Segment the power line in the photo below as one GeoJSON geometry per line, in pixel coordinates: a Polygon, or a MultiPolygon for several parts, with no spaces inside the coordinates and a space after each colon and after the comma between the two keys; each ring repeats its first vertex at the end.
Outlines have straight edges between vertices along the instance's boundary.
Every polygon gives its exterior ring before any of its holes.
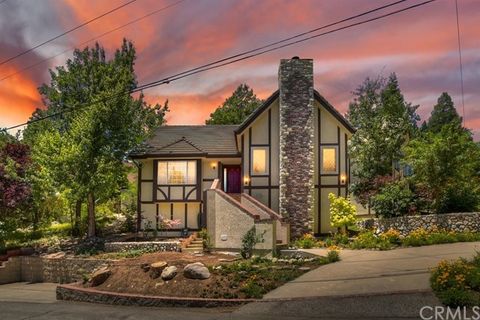
{"type": "MultiPolygon", "coordinates": [[[[378,20],[409,10],[431,3],[438,0],[429,0],[400,9],[358,22],[341,27],[305,38],[284,44],[252,54],[241,57],[240,56],[250,53],[256,49],[251,50],[232,56],[239,58],[229,61],[224,61],[229,58],[220,59],[214,62],[179,73],[168,77],[141,85],[130,91],[121,92],[120,94],[130,94],[138,92],[157,86],[166,84],[189,76],[231,64],[286,47],[290,46],[336,32],[378,20]]],[[[24,123],[3,129],[5,131],[21,127],[33,123],[54,117],[73,110],[70,106],[68,109],[43,117],[31,120],[24,123]]],[[[78,106],[78,107],[82,107],[104,102],[105,102],[119,95],[115,94],[93,102],[91,103],[78,106]]],[[[259,48],[266,48],[264,46],[259,48]]],[[[280,41],[276,43],[281,43],[280,41]]]]}
{"type": "Polygon", "coordinates": [[[28,53],[33,51],[42,46],[63,36],[81,28],[99,19],[120,9],[136,1],[137,0],[130,0],[130,1],[119,6],[102,14],[91,19],[79,25],[60,34],[54,37],[36,45],[35,46],[17,54],[7,59],[0,62],[0,66],[11,61],[28,53]]]}
{"type": "Polygon", "coordinates": [[[465,112],[464,93],[464,89],[463,68],[462,58],[461,47],[460,32],[459,21],[458,0],[455,0],[456,17],[457,37],[458,45],[459,65],[460,70],[461,86],[461,93],[463,120],[463,126],[465,126],[465,112]]]}
{"type": "MultiPolygon", "coordinates": [[[[151,16],[156,14],[169,8],[177,5],[187,0],[181,0],[166,6],[158,9],[140,17],[132,20],[127,23],[105,32],[87,40],[76,45],[78,46],[82,46],[92,41],[96,40],[123,28],[138,22],[151,16]]],[[[43,63],[59,56],[67,52],[74,50],[77,47],[71,47],[67,49],[54,55],[27,66],[21,69],[2,78],[0,78],[0,82],[5,80],[9,78],[39,65],[43,63]]]]}

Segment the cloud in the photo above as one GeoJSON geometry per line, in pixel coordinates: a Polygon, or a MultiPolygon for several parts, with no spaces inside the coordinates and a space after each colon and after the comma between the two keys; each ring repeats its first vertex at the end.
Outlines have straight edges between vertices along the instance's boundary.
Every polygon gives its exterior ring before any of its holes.
{"type": "MultiPolygon", "coordinates": [[[[151,102],[170,100],[171,112],[169,116],[169,123],[203,123],[212,111],[241,83],[247,82],[263,99],[276,89],[279,59],[296,55],[315,59],[315,81],[317,89],[342,112],[346,111],[354,89],[366,78],[396,71],[403,92],[408,101],[420,105],[419,112],[423,118],[427,118],[440,93],[448,90],[461,112],[455,13],[454,3],[450,1],[438,1],[428,5],[384,19],[329,35],[232,65],[206,72],[146,91],[146,98],[151,102]]],[[[123,36],[135,42],[138,57],[136,67],[139,82],[143,83],[168,76],[214,60],[290,36],[378,6],[385,2],[339,0],[335,1],[287,0],[242,1],[186,0],[181,3],[101,39],[101,43],[110,53],[119,46],[123,36]]],[[[106,1],[70,0],[62,2],[51,0],[40,4],[8,3],[13,10],[8,18],[0,12],[2,57],[8,56],[32,45],[35,39],[58,33],[122,4],[127,0],[106,1]],[[18,21],[14,26],[2,21],[18,21]],[[34,17],[29,13],[36,9],[34,17]]],[[[476,131],[480,131],[480,107],[477,102],[480,98],[480,54],[478,19],[479,1],[465,0],[459,3],[464,67],[466,124],[476,131]]],[[[5,124],[28,116],[26,110],[32,110],[41,99],[34,91],[35,86],[48,79],[48,69],[52,64],[32,69],[11,81],[0,82],[0,114],[5,124]],[[4,89],[16,86],[16,95],[2,94],[4,89]]],[[[139,0],[134,3],[81,29],[29,56],[28,62],[93,37],[176,1],[139,0]]],[[[26,62],[22,59],[9,67],[15,69],[26,62]]],[[[6,72],[0,66],[0,74],[6,72]]]]}

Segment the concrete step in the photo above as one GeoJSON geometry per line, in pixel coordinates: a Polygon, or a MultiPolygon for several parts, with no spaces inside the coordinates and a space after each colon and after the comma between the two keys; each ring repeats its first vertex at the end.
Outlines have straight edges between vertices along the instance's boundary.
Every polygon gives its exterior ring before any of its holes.
{"type": "Polygon", "coordinates": [[[201,244],[191,244],[186,247],[188,248],[199,248],[203,249],[203,245],[201,244]]]}
{"type": "Polygon", "coordinates": [[[190,243],[193,244],[203,244],[203,240],[194,240],[190,243]]]}

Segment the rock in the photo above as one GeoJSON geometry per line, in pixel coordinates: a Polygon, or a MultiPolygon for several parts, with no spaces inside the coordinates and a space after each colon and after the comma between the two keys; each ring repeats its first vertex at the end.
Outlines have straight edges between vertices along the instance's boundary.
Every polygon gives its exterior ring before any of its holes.
{"type": "Polygon", "coordinates": [[[177,267],[175,266],[169,266],[162,271],[161,276],[162,280],[166,281],[169,280],[173,279],[177,274],[177,267]]]}
{"type": "Polygon", "coordinates": [[[160,261],[150,264],[150,277],[153,279],[158,278],[161,274],[163,270],[167,267],[168,263],[164,261],[160,261]]]}
{"type": "Polygon", "coordinates": [[[298,270],[303,271],[308,271],[312,268],[308,267],[299,267],[298,270]]]}
{"type": "Polygon", "coordinates": [[[141,264],[140,268],[141,266],[141,268],[144,272],[148,272],[150,269],[150,264],[146,263],[142,263],[144,264],[141,264]]]}
{"type": "Polygon", "coordinates": [[[203,263],[198,262],[186,265],[183,271],[183,273],[184,277],[192,279],[207,279],[210,277],[210,273],[208,269],[203,263]]]}
{"type": "Polygon", "coordinates": [[[93,288],[102,284],[108,279],[111,274],[111,271],[107,268],[101,268],[93,273],[91,276],[90,280],[90,284],[93,288]]]}

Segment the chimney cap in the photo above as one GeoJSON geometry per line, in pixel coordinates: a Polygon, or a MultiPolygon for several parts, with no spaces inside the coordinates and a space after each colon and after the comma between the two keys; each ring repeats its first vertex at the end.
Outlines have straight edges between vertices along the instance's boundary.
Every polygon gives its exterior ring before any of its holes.
{"type": "Polygon", "coordinates": [[[293,59],[297,60],[300,59],[299,56],[294,56],[290,59],[295,60],[293,59]]]}

